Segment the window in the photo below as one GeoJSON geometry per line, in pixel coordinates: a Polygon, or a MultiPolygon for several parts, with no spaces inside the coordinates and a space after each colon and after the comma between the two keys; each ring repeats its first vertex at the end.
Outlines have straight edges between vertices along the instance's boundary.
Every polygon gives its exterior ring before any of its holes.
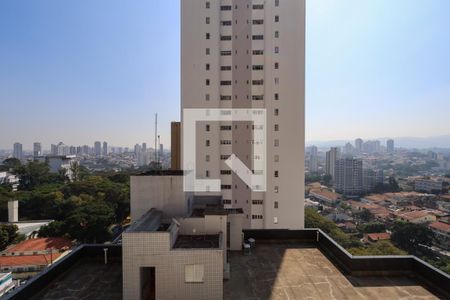
{"type": "Polygon", "coordinates": [[[206,82],[205,82],[208,87],[210,84],[210,80],[208,79],[206,79],[206,82]]]}
{"type": "Polygon", "coordinates": [[[210,48],[206,48],[206,55],[210,55],[210,48]]]}
{"type": "Polygon", "coordinates": [[[206,155],[205,157],[205,161],[208,162],[210,161],[210,155],[206,155]]]}
{"type": "Polygon", "coordinates": [[[232,36],[222,36],[221,35],[220,40],[225,41],[232,40],[232,36]]]}
{"type": "Polygon", "coordinates": [[[263,70],[264,68],[264,66],[262,65],[253,65],[252,68],[252,70],[263,70]]]}
{"type": "Polygon", "coordinates": [[[252,204],[255,205],[262,205],[263,204],[263,200],[252,200],[252,204]]]}
{"type": "Polygon", "coordinates": [[[254,55],[263,55],[264,53],[264,51],[262,50],[253,50],[252,53],[254,55]]]}
{"type": "Polygon", "coordinates": [[[263,85],[263,80],[262,79],[260,80],[252,80],[252,84],[255,85],[263,85]]]}
{"type": "Polygon", "coordinates": [[[279,131],[279,124],[275,124],[274,127],[274,131],[279,131]]]}
{"type": "Polygon", "coordinates": [[[221,70],[224,71],[229,71],[233,68],[230,66],[221,66],[221,70]]]}
{"type": "Polygon", "coordinates": [[[279,78],[277,77],[274,78],[274,82],[277,86],[279,83],[279,78]]]}
{"type": "Polygon", "coordinates": [[[274,110],[274,115],[277,116],[279,115],[279,110],[280,109],[276,108],[274,110]]]}
{"type": "Polygon", "coordinates": [[[210,140],[206,140],[206,144],[205,142],[207,148],[208,147],[210,146],[210,140]]]}
{"type": "Polygon", "coordinates": [[[274,36],[275,38],[279,38],[279,31],[275,31],[274,36]]]}
{"type": "Polygon", "coordinates": [[[274,224],[278,224],[278,218],[276,217],[274,217],[274,224]]]}
{"type": "Polygon", "coordinates": [[[232,143],[232,141],[230,140],[221,140],[220,143],[222,145],[231,145],[232,143]]]}
{"type": "Polygon", "coordinates": [[[222,5],[220,8],[221,11],[228,11],[232,10],[232,6],[230,5],[222,5]]]}
{"type": "Polygon", "coordinates": [[[229,125],[222,125],[221,127],[220,125],[220,130],[223,131],[229,131],[233,128],[229,125]]]}
{"type": "Polygon", "coordinates": [[[210,17],[206,17],[205,22],[207,23],[205,24],[210,24],[210,17]]]}
{"type": "Polygon", "coordinates": [[[279,17],[277,14],[275,17],[275,22],[279,22],[279,17]]]}
{"type": "Polygon", "coordinates": [[[205,5],[206,3],[206,8],[209,9],[210,7],[210,3],[211,2],[207,1],[206,1],[205,5]]]}
{"type": "Polygon", "coordinates": [[[231,174],[231,170],[221,170],[220,173],[222,175],[230,175],[231,174]]]}
{"type": "Polygon", "coordinates": [[[279,53],[279,47],[277,46],[275,46],[274,51],[275,53],[279,53]]]}
{"type": "Polygon", "coordinates": [[[208,101],[210,100],[210,94],[205,94],[205,100],[208,101]]]}
{"type": "Polygon", "coordinates": [[[274,162],[279,162],[279,155],[274,155],[274,162]]]}
{"type": "Polygon", "coordinates": [[[220,54],[222,56],[230,56],[232,53],[232,51],[227,50],[225,51],[221,51],[220,54]]]}
{"type": "Polygon", "coordinates": [[[221,160],[226,160],[231,156],[229,155],[222,155],[220,156],[221,160]]]}
{"type": "Polygon", "coordinates": [[[279,193],[279,187],[278,186],[274,186],[274,193],[279,193]]]}
{"type": "Polygon", "coordinates": [[[210,130],[210,126],[208,123],[205,127],[205,129],[208,133],[210,130]]]}
{"type": "Polygon", "coordinates": [[[274,141],[274,146],[277,147],[279,146],[279,141],[280,140],[276,139],[274,141]]]}
{"type": "Polygon", "coordinates": [[[252,215],[252,219],[263,219],[263,216],[261,215],[252,215]]]}
{"type": "Polygon", "coordinates": [[[210,70],[210,65],[208,62],[205,66],[206,71],[207,70],[210,70]]]}
{"type": "Polygon", "coordinates": [[[223,190],[227,190],[231,189],[231,185],[221,185],[221,189],[223,190]]]}
{"type": "Polygon", "coordinates": [[[274,208],[277,209],[278,209],[278,201],[274,201],[274,208]]]}
{"type": "Polygon", "coordinates": [[[278,7],[279,5],[279,0],[275,0],[275,7],[278,7]]]}
{"type": "Polygon", "coordinates": [[[264,5],[262,4],[254,4],[256,5],[252,5],[252,8],[256,10],[259,9],[264,9],[264,5]]]}
{"type": "Polygon", "coordinates": [[[252,38],[252,40],[263,40],[264,38],[264,36],[262,35],[253,35],[252,38]]]}
{"type": "Polygon", "coordinates": [[[278,178],[279,176],[279,171],[274,171],[274,177],[278,178]]]}
{"type": "Polygon", "coordinates": [[[264,100],[264,96],[262,95],[252,95],[252,100],[264,100]]]}
{"type": "Polygon", "coordinates": [[[252,21],[253,25],[259,25],[264,24],[264,20],[262,19],[257,19],[252,21]]]}
{"type": "Polygon", "coordinates": [[[224,199],[223,202],[223,204],[231,204],[231,200],[227,199],[224,199]]]}
{"type": "Polygon", "coordinates": [[[192,265],[185,265],[185,282],[188,283],[202,283],[204,280],[204,265],[200,264],[196,264],[192,265]]]}
{"type": "Polygon", "coordinates": [[[220,100],[232,100],[232,96],[230,95],[221,95],[220,98],[220,100]]]}
{"type": "Polygon", "coordinates": [[[222,81],[221,80],[220,85],[224,86],[228,86],[232,84],[232,82],[230,81],[222,81]]]}
{"type": "Polygon", "coordinates": [[[279,69],[279,64],[280,63],[276,62],[274,64],[274,69],[279,69]]]}
{"type": "Polygon", "coordinates": [[[206,33],[206,39],[209,40],[210,38],[210,33],[206,33]]]}
{"type": "Polygon", "coordinates": [[[274,99],[277,100],[279,100],[279,94],[277,93],[274,94],[274,99]]]}
{"type": "Polygon", "coordinates": [[[223,26],[231,26],[232,25],[232,21],[222,21],[221,24],[223,26]]]}

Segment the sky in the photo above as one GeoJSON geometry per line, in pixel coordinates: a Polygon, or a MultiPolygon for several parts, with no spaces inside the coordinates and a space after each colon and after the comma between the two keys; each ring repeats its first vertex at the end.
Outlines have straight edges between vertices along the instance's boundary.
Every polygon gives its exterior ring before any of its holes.
{"type": "MultiPolygon", "coordinates": [[[[32,142],[40,141],[47,150],[51,143],[63,142],[72,145],[93,144],[95,140],[106,141],[111,145],[132,147],[135,143],[147,142],[152,145],[154,136],[154,114],[158,113],[161,142],[168,147],[170,143],[170,121],[180,119],[180,13],[179,0],[135,0],[131,1],[103,0],[76,1],[72,0],[1,0],[0,5],[0,148],[10,149],[15,141],[24,143],[24,149],[31,149],[32,142]]],[[[349,0],[307,0],[306,63],[306,140],[324,140],[408,136],[433,136],[450,134],[450,0],[383,0],[371,1],[349,0]]]]}

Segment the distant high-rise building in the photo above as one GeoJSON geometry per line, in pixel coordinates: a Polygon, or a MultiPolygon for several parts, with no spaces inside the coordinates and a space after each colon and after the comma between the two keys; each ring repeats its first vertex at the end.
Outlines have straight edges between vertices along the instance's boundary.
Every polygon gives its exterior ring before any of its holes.
{"type": "Polygon", "coordinates": [[[83,150],[83,154],[85,155],[89,155],[90,153],[90,147],[88,145],[84,145],[82,148],[83,150]]]}
{"type": "Polygon", "coordinates": [[[70,150],[69,146],[65,145],[65,144],[61,142],[56,145],[52,144],[51,147],[51,154],[55,156],[69,155],[70,151],[70,150]]]}
{"type": "Polygon", "coordinates": [[[381,148],[381,146],[380,141],[376,140],[371,140],[373,141],[367,141],[363,143],[363,152],[367,153],[368,154],[379,153],[381,148]]]}
{"type": "Polygon", "coordinates": [[[103,150],[102,148],[103,156],[105,156],[105,158],[108,154],[108,146],[107,142],[103,142],[103,150]]]}
{"type": "Polygon", "coordinates": [[[101,143],[100,141],[96,141],[94,144],[94,152],[95,156],[101,156],[102,152],[102,148],[101,143]]]}
{"type": "Polygon", "coordinates": [[[144,152],[148,151],[147,150],[147,144],[144,142],[143,141],[141,151],[144,152]]]}
{"type": "Polygon", "coordinates": [[[76,155],[77,153],[77,147],[73,146],[70,146],[69,149],[69,155],[76,155]]]}
{"type": "Polygon", "coordinates": [[[171,122],[171,169],[174,170],[181,170],[181,122],[171,122]]]}
{"type": "Polygon", "coordinates": [[[389,140],[388,139],[386,143],[387,147],[387,152],[390,153],[394,153],[395,150],[394,145],[394,140],[390,139],[389,140]]]}
{"type": "Polygon", "coordinates": [[[355,196],[359,195],[363,193],[363,167],[362,160],[360,159],[346,157],[346,158],[337,159],[335,167],[335,176],[334,185],[336,192],[351,196],[355,196]]]}
{"type": "Polygon", "coordinates": [[[352,155],[353,153],[353,147],[351,143],[346,143],[345,148],[344,146],[344,151],[346,155],[352,155]]]}
{"type": "Polygon", "coordinates": [[[34,142],[33,145],[33,157],[43,156],[42,155],[42,147],[40,142],[34,142]]]}
{"type": "Polygon", "coordinates": [[[312,172],[317,172],[318,170],[318,149],[316,146],[312,146],[310,147],[309,164],[309,171],[312,172]]]}
{"type": "Polygon", "coordinates": [[[365,193],[369,193],[374,191],[374,189],[377,185],[385,183],[384,182],[384,175],[383,170],[375,170],[368,168],[364,168],[363,171],[363,188],[365,193]]]}
{"type": "Polygon", "coordinates": [[[361,138],[357,138],[356,140],[355,138],[355,151],[357,154],[361,154],[363,150],[363,140],[361,138]]]}
{"type": "Polygon", "coordinates": [[[13,157],[18,159],[21,160],[23,159],[23,148],[22,144],[17,142],[18,143],[14,143],[13,148],[13,157]]]}
{"type": "Polygon", "coordinates": [[[331,147],[329,151],[326,152],[326,160],[325,171],[327,175],[331,175],[334,181],[335,175],[335,166],[336,162],[340,157],[340,152],[338,147],[331,147]]]}
{"type": "Polygon", "coordinates": [[[137,157],[142,150],[142,149],[141,145],[137,144],[135,144],[134,148],[134,152],[136,156],[137,157]]]}

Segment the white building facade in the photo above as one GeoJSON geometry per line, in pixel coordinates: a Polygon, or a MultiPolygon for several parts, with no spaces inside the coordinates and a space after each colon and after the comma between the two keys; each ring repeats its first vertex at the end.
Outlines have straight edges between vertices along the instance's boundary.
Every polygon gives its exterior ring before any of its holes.
{"type": "Polygon", "coordinates": [[[304,100],[305,78],[305,0],[299,0],[213,0],[209,1],[183,0],[181,4],[181,109],[212,109],[223,108],[244,109],[251,108],[266,109],[266,157],[259,159],[266,159],[266,192],[254,192],[235,174],[226,165],[225,160],[233,153],[254,173],[260,170],[253,170],[253,131],[258,129],[249,122],[196,122],[196,141],[182,141],[196,143],[196,179],[221,179],[221,193],[226,207],[244,209],[244,228],[278,228],[299,229],[304,227],[304,100]]]}

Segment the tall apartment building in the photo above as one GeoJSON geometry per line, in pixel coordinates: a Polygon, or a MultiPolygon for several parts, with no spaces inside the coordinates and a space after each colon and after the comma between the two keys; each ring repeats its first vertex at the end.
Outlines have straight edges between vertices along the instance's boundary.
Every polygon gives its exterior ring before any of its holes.
{"type": "Polygon", "coordinates": [[[335,166],[336,162],[340,157],[340,152],[338,147],[331,147],[329,151],[326,152],[326,160],[325,171],[327,175],[331,175],[333,180],[334,180],[335,176],[335,166]]]}
{"type": "Polygon", "coordinates": [[[361,138],[357,138],[356,140],[355,138],[355,152],[358,154],[362,153],[363,149],[363,140],[361,138]]]}
{"type": "Polygon", "coordinates": [[[312,146],[310,147],[309,166],[309,171],[312,172],[317,172],[318,170],[318,149],[316,146],[312,146]]]}
{"type": "Polygon", "coordinates": [[[197,122],[195,141],[183,141],[196,143],[196,179],[221,179],[221,193],[226,207],[244,209],[244,228],[285,228],[296,229],[304,227],[304,100],[305,78],[305,1],[253,0],[226,0],[218,1],[182,0],[181,8],[181,109],[216,109],[223,108],[246,109],[251,108],[266,109],[267,122],[266,127],[266,192],[254,192],[235,174],[226,165],[225,160],[234,153],[249,169],[258,172],[252,168],[253,154],[253,130],[259,130],[249,122],[197,122]]]}
{"type": "Polygon", "coordinates": [[[334,184],[336,192],[341,193],[348,196],[353,196],[359,195],[363,193],[363,163],[361,159],[352,158],[346,157],[336,161],[335,170],[335,177],[334,184]]]}
{"type": "Polygon", "coordinates": [[[17,142],[18,143],[14,143],[13,148],[13,157],[18,159],[21,160],[23,159],[23,148],[22,144],[17,142]]]}
{"type": "Polygon", "coordinates": [[[108,146],[107,142],[103,142],[102,155],[106,157],[108,154],[108,146]]]}
{"type": "Polygon", "coordinates": [[[387,140],[386,144],[387,148],[387,152],[390,153],[394,153],[394,140],[390,139],[388,140],[387,140]]]}
{"type": "Polygon", "coordinates": [[[101,156],[102,152],[102,146],[100,141],[95,141],[94,146],[94,152],[95,156],[101,156]]]}
{"type": "Polygon", "coordinates": [[[43,154],[42,151],[42,147],[40,142],[34,142],[33,145],[33,157],[35,157],[35,158],[42,155],[43,154]]]}

